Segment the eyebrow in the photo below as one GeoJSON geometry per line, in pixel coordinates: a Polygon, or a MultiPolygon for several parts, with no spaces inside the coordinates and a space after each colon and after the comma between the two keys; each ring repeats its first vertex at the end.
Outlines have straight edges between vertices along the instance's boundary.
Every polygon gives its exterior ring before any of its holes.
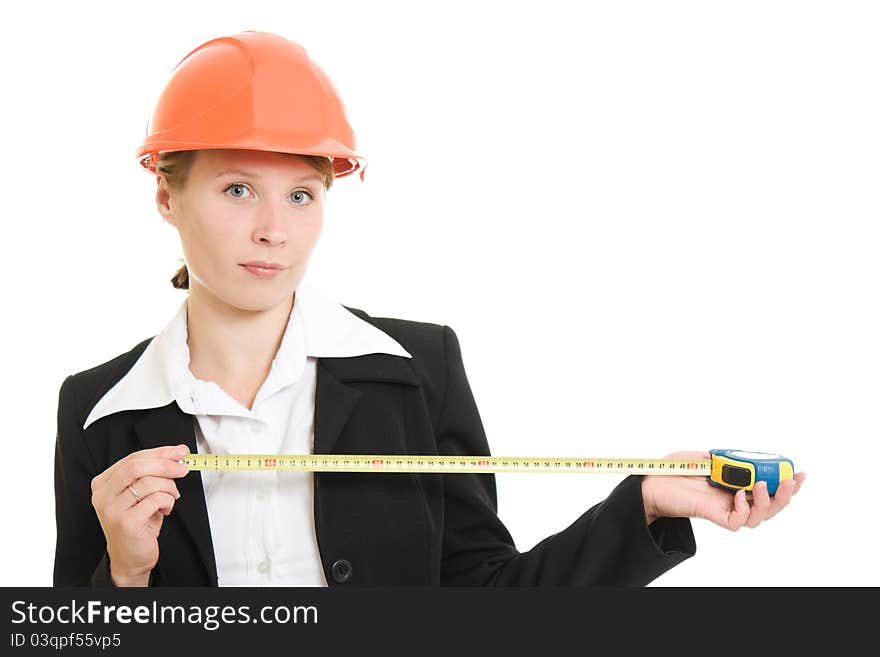
{"type": "MultiPolygon", "coordinates": [[[[215,178],[219,178],[225,175],[230,174],[240,175],[256,179],[261,179],[261,175],[254,173],[239,169],[230,168],[220,171],[215,178]]],[[[320,182],[324,179],[319,174],[315,173],[307,176],[295,178],[296,182],[303,182],[307,180],[314,180],[320,182]]]]}

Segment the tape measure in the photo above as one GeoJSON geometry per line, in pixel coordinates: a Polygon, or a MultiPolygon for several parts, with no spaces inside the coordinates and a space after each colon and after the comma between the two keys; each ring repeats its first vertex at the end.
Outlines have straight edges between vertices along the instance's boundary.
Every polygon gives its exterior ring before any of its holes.
{"type": "Polygon", "coordinates": [[[791,460],[775,454],[734,450],[710,450],[710,459],[666,459],[472,456],[444,455],[304,454],[188,454],[178,461],[192,470],[252,470],[386,473],[414,472],[419,473],[487,473],[510,472],[638,474],[647,475],[703,475],[714,485],[734,490],[752,490],[758,481],[766,481],[769,494],[774,495],[780,481],[793,478],[794,468],[791,460]]]}

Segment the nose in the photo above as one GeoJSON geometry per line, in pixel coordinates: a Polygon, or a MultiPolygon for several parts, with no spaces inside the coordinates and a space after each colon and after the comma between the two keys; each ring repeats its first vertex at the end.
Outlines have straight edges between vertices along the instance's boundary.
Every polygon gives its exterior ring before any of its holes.
{"type": "Polygon", "coordinates": [[[283,216],[283,210],[274,207],[267,203],[261,209],[257,217],[257,224],[254,230],[253,238],[257,243],[273,245],[282,245],[286,244],[288,238],[283,216]]]}

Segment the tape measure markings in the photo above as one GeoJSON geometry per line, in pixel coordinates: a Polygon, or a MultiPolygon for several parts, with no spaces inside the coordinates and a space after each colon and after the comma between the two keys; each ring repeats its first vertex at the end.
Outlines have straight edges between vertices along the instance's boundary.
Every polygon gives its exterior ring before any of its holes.
{"type": "Polygon", "coordinates": [[[708,476],[712,470],[712,459],[653,459],[566,457],[512,457],[490,456],[422,455],[331,454],[283,455],[279,454],[188,454],[179,461],[191,470],[259,470],[282,471],[362,472],[367,473],[400,472],[477,473],[511,472],[644,474],[695,475],[708,476]]]}
{"type": "Polygon", "coordinates": [[[534,472],[547,473],[599,473],[657,475],[692,475],[705,476],[710,484],[731,490],[753,490],[757,482],[766,482],[768,494],[773,496],[782,481],[794,478],[794,465],[792,460],[777,454],[725,449],[711,449],[709,459],[550,457],[526,457],[441,455],[379,454],[188,454],[178,461],[192,470],[248,470],[382,473],[403,472],[468,473],[534,472]]]}

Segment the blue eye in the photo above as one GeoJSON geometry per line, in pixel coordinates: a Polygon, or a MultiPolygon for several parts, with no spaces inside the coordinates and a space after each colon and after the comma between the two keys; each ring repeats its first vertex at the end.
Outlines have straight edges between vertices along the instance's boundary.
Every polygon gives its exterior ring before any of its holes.
{"type": "MultiPolygon", "coordinates": [[[[310,199],[314,200],[314,198],[311,193],[305,190],[298,190],[292,194],[291,195],[292,197],[296,195],[300,195],[304,194],[308,196],[310,199]]],[[[301,203],[296,203],[299,204],[301,203]]]]}
{"type": "MultiPolygon", "coordinates": [[[[291,194],[291,198],[300,195],[301,198],[303,194],[307,195],[309,199],[314,200],[314,196],[309,192],[305,190],[297,190],[291,194]]],[[[247,189],[246,185],[239,183],[234,183],[227,186],[224,190],[224,192],[229,192],[230,189],[236,188],[247,189]]],[[[240,199],[245,197],[244,195],[236,194],[232,194],[233,198],[240,199]]],[[[303,205],[304,203],[294,202],[298,205],[303,205]]]]}
{"type": "MultiPolygon", "coordinates": [[[[237,183],[235,183],[230,185],[223,191],[226,192],[233,188],[238,188],[245,189],[244,185],[237,183]]],[[[235,198],[243,198],[243,196],[233,194],[234,199],[235,198]]]]}

